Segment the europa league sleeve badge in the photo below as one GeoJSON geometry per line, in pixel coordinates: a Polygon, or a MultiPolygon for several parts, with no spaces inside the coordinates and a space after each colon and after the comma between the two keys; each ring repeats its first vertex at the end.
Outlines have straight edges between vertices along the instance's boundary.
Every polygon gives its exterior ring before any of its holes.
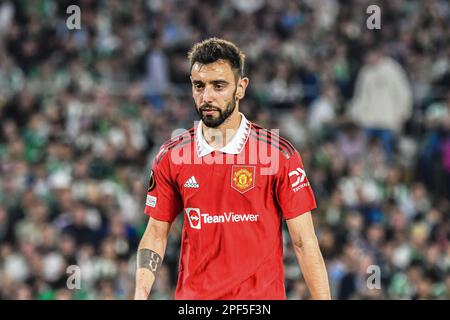
{"type": "Polygon", "coordinates": [[[147,192],[150,192],[156,187],[156,183],[153,170],[151,170],[150,176],[148,189],[147,192]]]}

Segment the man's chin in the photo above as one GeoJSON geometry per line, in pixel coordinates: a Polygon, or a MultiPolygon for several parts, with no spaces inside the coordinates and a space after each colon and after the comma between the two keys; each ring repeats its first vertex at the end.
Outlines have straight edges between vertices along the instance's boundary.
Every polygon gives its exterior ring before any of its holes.
{"type": "Polygon", "coordinates": [[[222,119],[209,116],[205,116],[207,117],[202,117],[202,121],[205,126],[211,128],[216,128],[221,125],[224,121],[222,119]]]}

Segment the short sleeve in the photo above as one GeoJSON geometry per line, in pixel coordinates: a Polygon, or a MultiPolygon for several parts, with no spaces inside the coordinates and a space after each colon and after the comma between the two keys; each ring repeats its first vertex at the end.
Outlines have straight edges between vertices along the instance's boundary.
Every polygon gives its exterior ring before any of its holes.
{"type": "Polygon", "coordinates": [[[152,218],[163,221],[172,222],[181,211],[182,209],[182,201],[172,176],[169,157],[164,157],[159,163],[156,159],[155,161],[150,175],[145,208],[144,213],[152,218]]]}
{"type": "Polygon", "coordinates": [[[287,159],[277,176],[275,187],[275,191],[279,207],[281,208],[282,214],[285,219],[291,219],[316,208],[316,203],[314,194],[304,168],[300,155],[297,151],[288,159],[287,159]]]}

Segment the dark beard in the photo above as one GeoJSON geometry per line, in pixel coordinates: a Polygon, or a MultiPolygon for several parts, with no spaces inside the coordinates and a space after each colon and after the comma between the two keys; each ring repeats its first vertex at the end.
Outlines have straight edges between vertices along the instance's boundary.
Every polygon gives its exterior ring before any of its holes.
{"type": "Polygon", "coordinates": [[[231,102],[227,105],[225,110],[223,111],[211,105],[207,104],[202,105],[197,111],[202,121],[207,127],[212,128],[216,128],[222,124],[234,111],[236,106],[236,102],[234,98],[233,98],[231,102]],[[219,117],[214,117],[210,115],[203,115],[202,111],[204,110],[215,110],[219,113],[219,117]]]}

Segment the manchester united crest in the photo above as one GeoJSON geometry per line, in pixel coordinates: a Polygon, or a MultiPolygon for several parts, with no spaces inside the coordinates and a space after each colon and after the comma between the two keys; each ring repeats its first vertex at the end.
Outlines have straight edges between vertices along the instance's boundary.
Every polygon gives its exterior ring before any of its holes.
{"type": "Polygon", "coordinates": [[[255,166],[233,166],[232,169],[231,180],[231,184],[232,188],[240,192],[240,193],[244,193],[252,189],[255,185],[255,166]]]}

